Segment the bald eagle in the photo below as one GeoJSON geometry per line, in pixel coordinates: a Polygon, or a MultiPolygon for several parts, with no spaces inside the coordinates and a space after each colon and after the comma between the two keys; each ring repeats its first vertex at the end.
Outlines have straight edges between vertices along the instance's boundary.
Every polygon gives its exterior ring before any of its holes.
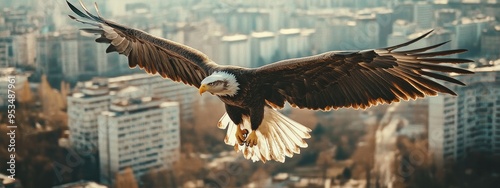
{"type": "Polygon", "coordinates": [[[429,78],[432,78],[461,85],[466,84],[439,72],[469,74],[474,72],[440,64],[445,63],[468,63],[472,60],[453,58],[435,57],[465,52],[463,49],[427,52],[448,42],[445,42],[422,48],[404,51],[394,51],[400,48],[409,45],[429,35],[430,31],[408,42],[391,47],[353,52],[344,52],[332,51],[313,56],[284,60],[256,68],[247,68],[234,66],[218,65],[201,52],[190,47],[165,39],[153,36],[143,31],[125,26],[102,18],[95,3],[97,16],[90,13],[80,0],[84,13],[67,1],[71,10],[84,20],[69,15],[71,19],[96,27],[80,29],[100,36],[95,42],[110,44],[106,52],[117,52],[128,57],[129,68],[138,67],[151,74],[158,74],[163,77],[199,88],[199,93],[209,92],[225,103],[226,112],[218,123],[218,128],[227,129],[227,134],[224,140],[226,144],[234,146],[236,151],[242,151],[245,158],[255,161],[264,161],[273,160],[284,162],[285,156],[290,157],[300,153],[300,149],[308,146],[304,139],[310,138],[310,129],[288,118],[276,110],[284,107],[286,102],[295,107],[316,110],[328,110],[346,107],[365,109],[373,105],[434,96],[440,93],[456,94],[448,88],[429,78]]]}

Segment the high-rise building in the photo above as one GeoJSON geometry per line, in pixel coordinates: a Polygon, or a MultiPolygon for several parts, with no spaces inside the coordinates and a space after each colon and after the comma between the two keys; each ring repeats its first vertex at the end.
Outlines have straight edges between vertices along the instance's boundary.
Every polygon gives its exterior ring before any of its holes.
{"type": "Polygon", "coordinates": [[[240,66],[246,67],[250,67],[251,63],[250,45],[248,39],[247,35],[236,34],[236,35],[223,36],[221,39],[222,44],[220,58],[221,56],[221,60],[220,64],[240,66]]]}
{"type": "Polygon", "coordinates": [[[36,37],[35,32],[31,31],[25,31],[27,32],[20,33],[12,36],[13,38],[13,42],[14,62],[18,65],[34,65],[36,57],[36,37]]]}
{"type": "MultiPolygon", "coordinates": [[[[28,65],[34,65],[36,56],[36,31],[38,26],[34,24],[33,20],[34,18],[32,10],[25,6],[19,7],[11,7],[11,9],[7,8],[0,10],[0,66],[7,67],[7,66],[28,65]]],[[[26,1],[21,1],[19,5],[28,2],[26,1]]]]}
{"type": "Polygon", "coordinates": [[[128,167],[132,168],[136,179],[140,179],[140,176],[151,170],[161,170],[170,168],[174,162],[178,160],[180,149],[179,110],[177,102],[165,102],[159,98],[149,97],[132,97],[115,101],[110,106],[109,111],[102,112],[98,119],[99,129],[99,153],[101,182],[107,184],[113,184],[115,174],[124,170],[128,167]]]}
{"type": "Polygon", "coordinates": [[[376,15],[376,21],[378,24],[379,31],[378,42],[379,47],[382,46],[387,46],[387,39],[389,35],[393,32],[393,28],[392,26],[394,22],[396,19],[394,16],[393,10],[388,8],[378,8],[374,10],[376,15]]]}
{"type": "Polygon", "coordinates": [[[278,31],[285,26],[287,18],[287,15],[288,17],[290,13],[286,12],[288,11],[283,10],[281,6],[287,6],[292,3],[288,3],[288,2],[281,5],[276,6],[272,8],[271,7],[272,11],[269,12],[269,30],[273,32],[277,32],[278,31]]]}
{"type": "Polygon", "coordinates": [[[458,96],[442,95],[435,97],[431,97],[429,103],[429,148],[436,164],[441,166],[446,161],[453,160],[458,161],[467,158],[471,152],[477,152],[489,155],[500,155],[500,60],[493,66],[482,67],[473,69],[475,75],[463,75],[455,76],[455,78],[467,84],[467,86],[457,86],[450,84],[444,84],[456,92],[458,96]]]}
{"type": "Polygon", "coordinates": [[[296,28],[291,28],[289,29],[281,29],[278,34],[278,44],[282,49],[282,57],[283,59],[288,58],[294,58],[299,56],[300,46],[302,45],[300,42],[300,29],[296,28]]]}
{"type": "Polygon", "coordinates": [[[270,63],[277,60],[276,57],[278,53],[277,51],[278,49],[276,38],[274,33],[272,32],[255,32],[251,34],[250,42],[251,46],[251,67],[257,67],[270,63]]]}
{"type": "MultiPolygon", "coordinates": [[[[454,22],[446,25],[445,24],[445,28],[451,31],[455,34],[453,40],[455,44],[454,48],[468,49],[470,52],[468,53],[476,53],[480,50],[481,33],[488,25],[488,24],[493,22],[494,19],[491,17],[486,17],[472,18],[464,17],[454,22]]],[[[465,56],[465,54],[461,54],[458,56],[465,56]]]]}
{"type": "Polygon", "coordinates": [[[248,35],[252,32],[268,30],[270,29],[270,15],[272,10],[267,9],[249,8],[237,8],[236,10],[229,12],[223,12],[223,15],[227,16],[226,21],[227,19],[227,33],[236,33],[248,35]]]}
{"type": "MultiPolygon", "coordinates": [[[[274,32],[287,25],[286,17],[291,13],[284,10],[284,7],[289,7],[293,10],[294,2],[288,2],[284,3],[283,0],[278,1],[268,2],[264,4],[262,2],[253,1],[249,2],[245,1],[233,1],[221,3],[220,8],[214,9],[212,13],[214,18],[225,27],[225,33],[229,35],[240,34],[249,34],[253,32],[269,31],[274,32]]],[[[204,6],[213,6],[214,4],[207,4],[204,6]]],[[[206,12],[206,9],[201,11],[206,12]]]]}
{"type": "Polygon", "coordinates": [[[112,96],[106,82],[100,81],[101,82],[96,81],[94,82],[79,83],[82,85],[78,90],[67,97],[68,124],[70,133],[69,139],[72,147],[81,151],[96,151],[98,148],[98,130],[97,117],[102,111],[106,111],[109,107],[112,96]]]}
{"type": "Polygon", "coordinates": [[[191,86],[188,86],[181,83],[175,82],[169,79],[165,79],[158,75],[152,76],[151,75],[142,73],[143,74],[135,74],[109,78],[108,82],[110,86],[128,85],[137,87],[147,95],[150,96],[162,98],[169,101],[174,101],[179,102],[180,106],[180,115],[183,120],[192,120],[194,111],[193,104],[196,99],[197,95],[197,89],[191,86]]]}
{"type": "Polygon", "coordinates": [[[481,52],[483,56],[483,57],[490,58],[500,58],[500,52],[499,54],[498,44],[500,44],[500,25],[498,25],[484,30],[483,31],[481,35],[481,52]]]}
{"type": "Polygon", "coordinates": [[[119,59],[113,59],[119,54],[106,55],[105,50],[107,46],[103,44],[95,44],[93,35],[77,31],[70,31],[58,33],[60,32],[51,33],[39,36],[37,40],[37,69],[50,76],[59,76],[74,79],[78,78],[78,76],[92,76],[103,75],[112,71],[115,72],[123,72],[128,70],[128,66],[113,66],[113,63],[119,62],[119,59]],[[108,61],[108,58],[113,60],[108,61]]]}
{"type": "Polygon", "coordinates": [[[311,35],[316,31],[312,30],[295,28],[290,28],[288,29],[283,29],[279,30],[277,37],[278,45],[283,50],[280,50],[281,55],[281,59],[295,58],[300,57],[311,54],[311,45],[310,40],[311,35]]]}
{"type": "MultiPolygon", "coordinates": [[[[105,14],[110,14],[114,16],[122,16],[126,15],[131,12],[138,8],[142,7],[148,9],[150,10],[148,11],[155,11],[161,8],[160,7],[161,1],[157,0],[148,1],[148,3],[143,3],[142,1],[138,0],[110,0],[108,1],[99,3],[99,6],[101,10],[107,13],[105,14]]],[[[90,6],[91,4],[90,3],[86,6],[90,6]]]]}
{"type": "Polygon", "coordinates": [[[380,29],[379,25],[377,22],[375,14],[365,14],[356,16],[355,23],[353,29],[350,33],[353,37],[350,38],[353,47],[349,50],[371,49],[380,47],[379,43],[379,39],[380,29]]]}
{"type": "Polygon", "coordinates": [[[58,75],[62,75],[62,64],[58,57],[61,57],[61,47],[59,41],[58,41],[55,33],[51,35],[47,34],[43,35],[37,37],[37,53],[36,68],[38,71],[42,71],[46,74],[50,76],[58,75]]]}
{"type": "Polygon", "coordinates": [[[87,82],[79,82],[76,87],[74,92],[67,97],[68,103],[68,123],[70,131],[70,141],[72,146],[76,149],[88,150],[92,151],[97,149],[97,140],[98,136],[97,121],[97,116],[103,111],[108,110],[112,101],[120,98],[134,96],[151,96],[163,99],[165,101],[174,101],[179,102],[180,114],[183,120],[189,120],[193,118],[193,104],[196,98],[196,88],[192,87],[163,78],[159,76],[153,76],[146,74],[135,74],[110,78],[97,78],[87,82]]]}
{"type": "Polygon", "coordinates": [[[411,22],[413,22],[415,14],[414,13],[414,4],[410,2],[405,2],[395,6],[393,10],[394,16],[397,19],[405,20],[411,22]]]}
{"type": "Polygon", "coordinates": [[[0,17],[0,20],[0,38],[0,67],[9,67],[19,65],[34,65],[35,60],[36,42],[35,32],[33,32],[33,28],[29,27],[24,27],[21,29],[17,28],[16,32],[12,32],[13,30],[8,27],[3,25],[0,17]]]}
{"type": "MultiPolygon", "coordinates": [[[[355,26],[355,22],[348,19],[342,18],[328,19],[330,18],[319,18],[318,24],[316,27],[316,36],[313,41],[314,46],[317,53],[321,53],[334,50],[350,50],[354,49],[349,41],[351,39],[350,36],[354,26],[355,26]]],[[[342,15],[342,17],[352,17],[352,15],[342,15]]]]}
{"type": "Polygon", "coordinates": [[[414,17],[413,15],[414,20],[413,21],[417,24],[417,28],[425,30],[430,29],[433,27],[434,15],[434,11],[433,4],[432,4],[425,2],[416,2],[414,6],[414,17]]]}
{"type": "Polygon", "coordinates": [[[13,39],[12,37],[7,35],[3,35],[3,37],[0,33],[0,67],[6,67],[15,66],[15,64],[13,61],[13,53],[13,39]]]}
{"type": "Polygon", "coordinates": [[[401,20],[399,19],[394,22],[392,26],[393,27],[392,32],[393,35],[397,35],[406,36],[412,33],[416,30],[416,24],[412,22],[410,22],[406,20],[401,20]]]}
{"type": "Polygon", "coordinates": [[[462,12],[456,9],[438,9],[440,10],[436,10],[436,20],[438,26],[442,26],[446,24],[452,23],[454,21],[458,19],[462,12]]]}

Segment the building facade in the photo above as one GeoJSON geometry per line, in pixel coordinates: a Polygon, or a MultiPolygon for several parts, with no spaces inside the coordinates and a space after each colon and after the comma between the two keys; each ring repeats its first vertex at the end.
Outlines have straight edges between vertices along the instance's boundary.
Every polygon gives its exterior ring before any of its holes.
{"type": "Polygon", "coordinates": [[[426,2],[417,2],[419,3],[415,3],[414,8],[413,14],[414,21],[419,29],[426,30],[433,28],[434,23],[434,5],[426,2]]]}
{"type": "Polygon", "coordinates": [[[94,39],[96,38],[92,34],[76,31],[68,31],[66,32],[56,32],[38,36],[37,41],[37,57],[36,66],[37,70],[53,77],[63,77],[69,79],[78,80],[78,78],[83,76],[85,77],[100,76],[112,73],[119,73],[130,72],[129,68],[122,63],[124,57],[120,58],[118,54],[114,53],[107,55],[105,51],[108,45],[100,44],[95,44],[94,39]]]}
{"type": "Polygon", "coordinates": [[[112,97],[110,94],[110,90],[105,82],[87,82],[82,86],[80,86],[79,91],[73,93],[68,96],[67,99],[68,124],[70,133],[69,137],[71,146],[75,149],[81,151],[87,151],[92,152],[98,150],[98,131],[97,116],[102,112],[108,110],[112,97]]]}
{"type": "Polygon", "coordinates": [[[498,48],[498,44],[500,44],[500,25],[497,25],[490,28],[483,30],[481,37],[481,55],[486,58],[500,58],[500,56],[498,48]]]}
{"type": "Polygon", "coordinates": [[[180,117],[184,120],[192,120],[194,111],[193,104],[196,99],[196,88],[192,87],[163,78],[159,76],[153,76],[146,74],[135,74],[131,75],[109,78],[97,78],[91,81],[78,83],[74,92],[67,96],[68,106],[68,122],[70,133],[70,142],[72,147],[79,150],[90,151],[97,151],[98,129],[97,117],[100,113],[108,110],[113,101],[128,97],[149,96],[160,98],[164,101],[174,101],[179,103],[180,117]]]}
{"type": "Polygon", "coordinates": [[[35,32],[31,31],[32,32],[25,31],[27,32],[17,34],[12,36],[13,38],[14,63],[18,65],[34,65],[36,57],[36,36],[35,32]]]}
{"type": "Polygon", "coordinates": [[[494,66],[476,68],[472,71],[477,72],[473,75],[462,75],[454,77],[468,85],[464,87],[462,86],[446,85],[456,92],[458,96],[442,95],[430,98],[429,111],[429,146],[436,164],[441,165],[446,161],[451,160],[463,160],[472,152],[477,152],[489,155],[500,155],[500,62],[494,66]]]}
{"type": "Polygon", "coordinates": [[[311,35],[315,33],[315,30],[309,29],[290,28],[288,29],[280,29],[277,35],[278,45],[282,50],[280,50],[281,55],[280,58],[283,59],[295,58],[302,57],[307,55],[311,55],[311,46],[310,39],[311,35]]]}
{"type": "Polygon", "coordinates": [[[0,67],[6,67],[15,66],[15,64],[13,60],[14,59],[13,44],[13,38],[10,36],[4,35],[0,35],[0,67]]]}
{"type": "MultiPolygon", "coordinates": [[[[453,39],[451,40],[455,42],[453,48],[469,49],[470,53],[477,53],[481,48],[481,35],[483,30],[486,29],[489,24],[493,22],[494,19],[491,17],[482,17],[478,18],[472,17],[473,18],[467,17],[463,17],[449,24],[445,24],[443,27],[455,34],[453,39]]],[[[460,54],[459,57],[468,56],[465,54],[460,54]]]]}
{"type": "Polygon", "coordinates": [[[165,102],[158,98],[148,97],[139,97],[135,98],[126,98],[113,102],[110,106],[109,111],[102,112],[98,119],[99,129],[99,151],[101,182],[107,184],[113,184],[115,174],[124,170],[128,167],[132,168],[136,179],[151,170],[163,170],[171,167],[173,162],[177,161],[180,154],[179,107],[177,102],[165,102]]]}
{"type": "Polygon", "coordinates": [[[221,37],[222,49],[220,54],[221,60],[220,64],[240,66],[246,67],[250,67],[251,63],[250,44],[247,35],[237,34],[235,35],[229,35],[221,37]]]}
{"type": "Polygon", "coordinates": [[[257,67],[265,65],[277,60],[278,48],[276,38],[274,32],[255,32],[250,35],[251,36],[250,40],[251,50],[251,67],[257,67]]]}

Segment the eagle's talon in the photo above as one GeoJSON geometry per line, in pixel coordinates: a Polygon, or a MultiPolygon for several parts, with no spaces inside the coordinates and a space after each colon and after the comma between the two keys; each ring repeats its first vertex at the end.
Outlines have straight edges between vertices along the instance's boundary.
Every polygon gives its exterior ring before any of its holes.
{"type": "Polygon", "coordinates": [[[245,140],[247,136],[248,132],[245,128],[245,130],[241,130],[240,127],[237,127],[236,136],[237,141],[240,146],[244,145],[245,144],[245,140]]]}
{"type": "Polygon", "coordinates": [[[246,139],[247,146],[251,147],[257,145],[257,137],[255,131],[251,132],[253,133],[250,133],[246,139]]]}

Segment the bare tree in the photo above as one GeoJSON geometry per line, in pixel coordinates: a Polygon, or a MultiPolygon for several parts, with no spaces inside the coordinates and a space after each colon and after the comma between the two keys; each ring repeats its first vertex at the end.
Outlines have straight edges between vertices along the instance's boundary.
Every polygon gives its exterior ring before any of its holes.
{"type": "Polygon", "coordinates": [[[133,170],[129,167],[127,167],[123,172],[119,173],[116,174],[115,182],[114,187],[117,188],[138,188],[138,185],[134,175],[133,170]]]}
{"type": "Polygon", "coordinates": [[[33,101],[33,95],[31,91],[30,86],[28,81],[26,81],[23,85],[21,89],[19,91],[19,99],[18,97],[19,102],[24,103],[29,103],[33,101]]]}

